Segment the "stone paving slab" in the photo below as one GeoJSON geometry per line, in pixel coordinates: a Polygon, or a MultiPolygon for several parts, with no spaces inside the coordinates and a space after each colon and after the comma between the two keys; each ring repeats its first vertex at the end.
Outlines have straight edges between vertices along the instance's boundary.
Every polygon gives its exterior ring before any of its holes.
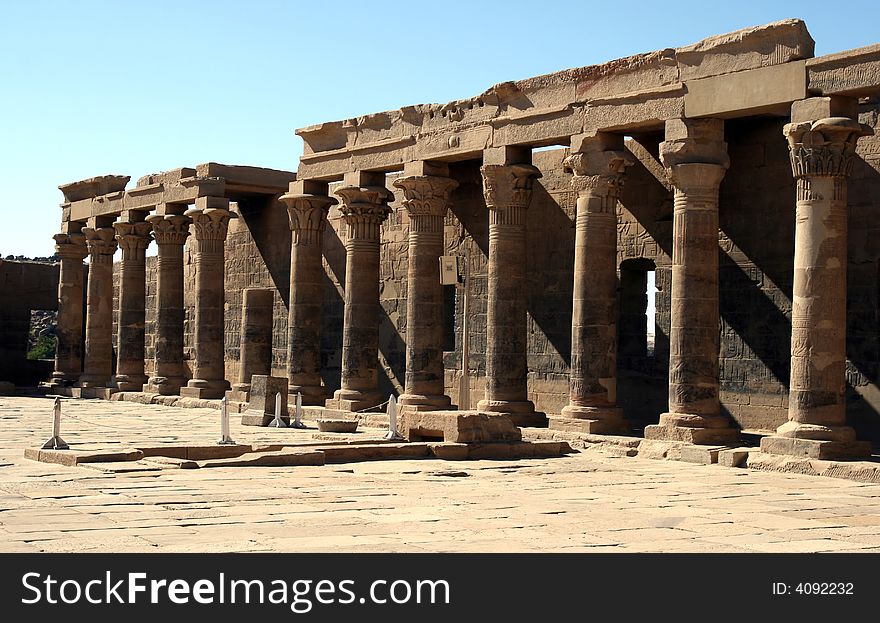
{"type": "MultiPolygon", "coordinates": [[[[150,472],[112,473],[25,460],[23,449],[40,445],[47,438],[52,402],[44,398],[0,397],[0,552],[80,552],[95,551],[198,552],[265,551],[494,552],[543,551],[574,552],[868,552],[880,549],[880,484],[824,477],[608,455],[585,448],[563,457],[445,462],[416,458],[320,466],[190,469],[159,469],[150,472]]],[[[162,445],[214,446],[219,434],[216,410],[91,400],[64,400],[63,411],[73,416],[62,421],[62,435],[73,448],[162,445]]],[[[231,435],[240,445],[327,444],[312,431],[242,427],[232,418],[231,435]]],[[[385,433],[378,428],[332,438],[341,441],[374,440],[385,433]]]]}

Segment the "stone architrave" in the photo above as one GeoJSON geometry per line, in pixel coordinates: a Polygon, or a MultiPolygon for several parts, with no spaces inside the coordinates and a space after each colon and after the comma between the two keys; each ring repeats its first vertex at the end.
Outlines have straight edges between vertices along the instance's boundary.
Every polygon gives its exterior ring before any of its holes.
{"type": "MultiPolygon", "coordinates": [[[[240,362],[238,380],[227,394],[228,398],[241,402],[248,402],[252,375],[269,375],[271,371],[272,353],[272,336],[274,301],[274,290],[267,288],[245,288],[242,293],[242,305],[240,349],[240,362]]],[[[286,397],[286,391],[282,394],[286,397]]]]}
{"type": "Polygon", "coordinates": [[[121,391],[140,391],[147,380],[144,373],[146,269],[146,250],[152,239],[151,235],[152,227],[149,223],[141,221],[127,221],[121,220],[114,223],[118,245],[122,252],[122,258],[120,264],[118,329],[117,338],[117,363],[114,384],[121,391]]]}
{"type": "Polygon", "coordinates": [[[409,216],[408,251],[405,392],[397,399],[403,410],[427,411],[449,408],[451,400],[445,393],[443,357],[443,294],[439,271],[439,259],[444,250],[443,225],[452,192],[459,184],[441,172],[448,174],[448,167],[421,163],[412,163],[402,177],[395,180],[392,184],[403,191],[405,197],[402,203],[409,216]]]}
{"type": "Polygon", "coordinates": [[[146,220],[151,224],[158,251],[156,267],[156,301],[155,362],[153,375],[143,387],[143,391],[176,396],[186,381],[184,370],[184,281],[183,246],[189,234],[191,219],[183,214],[150,215],[146,220]]]}
{"type": "Polygon", "coordinates": [[[577,195],[572,322],[570,389],[569,404],[561,410],[561,418],[550,418],[550,426],[596,434],[612,434],[628,432],[622,409],[616,403],[617,355],[617,205],[626,167],[633,164],[633,159],[625,149],[622,135],[601,134],[581,140],[577,137],[572,146],[579,150],[565,159],[564,166],[574,173],[571,184],[577,195]]]}
{"type": "Polygon", "coordinates": [[[660,157],[674,189],[672,281],[669,375],[669,412],[661,414],[659,425],[646,426],[644,438],[704,444],[726,443],[737,439],[738,431],[731,427],[729,418],[720,412],[719,391],[719,306],[718,273],[719,250],[718,201],[719,186],[729,165],[724,133],[724,121],[716,119],[674,119],[666,122],[666,141],[660,144],[660,157]]]}
{"type": "Polygon", "coordinates": [[[546,416],[535,411],[534,404],[528,399],[527,378],[527,312],[526,264],[527,258],[526,233],[526,211],[531,199],[534,181],[542,175],[532,164],[485,164],[481,167],[484,195],[489,215],[489,242],[486,364],[486,398],[477,404],[479,412],[507,414],[517,426],[546,426],[546,416]]]}
{"type": "Polygon", "coordinates": [[[113,349],[112,345],[113,297],[113,256],[117,248],[114,227],[107,227],[87,227],[82,230],[85,236],[89,254],[89,265],[87,289],[87,306],[85,328],[85,354],[82,374],[79,379],[78,387],[92,389],[109,387],[111,382],[113,349]]]}
{"type": "Polygon", "coordinates": [[[83,300],[84,260],[88,253],[85,236],[80,232],[59,233],[54,236],[56,252],[60,259],[59,273],[57,331],[58,338],[55,361],[55,369],[48,384],[49,388],[73,385],[79,378],[82,371],[83,348],[83,300]]]}
{"type": "Polygon", "coordinates": [[[392,195],[384,185],[384,173],[360,173],[347,176],[343,185],[334,192],[341,199],[340,211],[347,228],[342,360],[341,387],[326,404],[328,408],[349,411],[357,411],[380,404],[384,397],[378,390],[377,364],[378,356],[380,227],[391,211],[387,204],[392,195]]]}
{"type": "Polygon", "coordinates": [[[288,392],[292,399],[300,392],[303,405],[323,405],[326,398],[321,376],[321,361],[322,285],[324,278],[322,259],[323,236],[329,207],[336,204],[337,200],[327,195],[328,189],[326,183],[305,180],[290,183],[290,191],[279,198],[287,207],[291,232],[290,289],[288,315],[288,345],[287,354],[288,392]]]}
{"type": "Polygon", "coordinates": [[[871,443],[857,440],[855,430],[846,423],[845,385],[846,379],[846,316],[848,248],[847,243],[847,180],[852,171],[858,137],[874,134],[870,128],[847,116],[831,116],[815,119],[816,112],[832,115],[844,112],[857,116],[857,107],[835,98],[812,98],[792,105],[792,122],[784,127],[797,190],[792,310],[791,365],[788,421],[777,429],[776,435],[762,438],[761,449],[765,452],[822,459],[859,457],[870,455],[871,443]]]}
{"type": "Polygon", "coordinates": [[[196,207],[186,211],[184,215],[192,218],[193,244],[193,259],[196,275],[193,377],[180,391],[181,396],[200,398],[222,398],[231,385],[225,378],[224,317],[225,286],[224,279],[224,247],[230,219],[238,217],[228,207],[229,199],[217,197],[199,197],[196,201],[196,207]]]}

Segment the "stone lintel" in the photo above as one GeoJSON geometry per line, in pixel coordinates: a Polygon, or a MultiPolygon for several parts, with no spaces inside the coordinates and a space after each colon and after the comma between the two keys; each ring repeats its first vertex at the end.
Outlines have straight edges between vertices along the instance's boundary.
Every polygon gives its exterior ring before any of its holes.
{"type": "Polygon", "coordinates": [[[96,197],[112,193],[123,191],[130,180],[130,176],[116,175],[105,175],[90,178],[83,180],[61,185],[58,187],[62,192],[67,202],[73,202],[96,197]]]}
{"type": "Polygon", "coordinates": [[[227,186],[234,187],[263,188],[269,194],[284,192],[291,182],[296,181],[296,174],[292,172],[259,167],[238,165],[231,165],[210,162],[196,166],[196,177],[213,178],[222,178],[227,186]]]}
{"type": "Polygon", "coordinates": [[[795,61],[790,63],[747,70],[735,73],[698,79],[686,82],[687,93],[684,98],[685,116],[691,118],[703,117],[732,118],[748,115],[773,113],[782,116],[787,116],[791,103],[807,96],[805,61],[795,61]]]}
{"type": "Polygon", "coordinates": [[[808,88],[811,93],[827,95],[837,94],[855,96],[875,96],[880,94],[880,43],[810,59],[806,63],[808,82],[808,88]]]}

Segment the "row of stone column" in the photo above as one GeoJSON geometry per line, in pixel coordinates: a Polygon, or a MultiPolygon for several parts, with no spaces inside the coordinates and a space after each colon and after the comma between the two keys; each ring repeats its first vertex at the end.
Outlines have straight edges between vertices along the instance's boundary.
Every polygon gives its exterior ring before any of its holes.
{"type": "Polygon", "coordinates": [[[225,198],[205,197],[197,199],[196,206],[182,214],[168,212],[148,216],[142,212],[127,212],[111,225],[83,227],[82,231],[55,235],[56,250],[61,260],[59,280],[59,338],[53,380],[55,384],[75,384],[84,389],[113,388],[123,391],[150,391],[168,395],[177,394],[206,398],[219,396],[229,387],[224,377],[223,319],[224,299],[224,246],[229,220],[234,217],[225,198]],[[184,280],[183,247],[191,231],[193,235],[191,247],[196,276],[193,377],[184,387],[184,280]],[[154,376],[148,379],[145,374],[145,316],[146,250],[153,239],[159,248],[156,269],[157,307],[154,376]],[[112,376],[113,257],[118,247],[122,249],[120,267],[116,375],[112,376]],[[87,255],[89,260],[85,307],[85,337],[83,341],[83,297],[84,260],[87,255]]]}

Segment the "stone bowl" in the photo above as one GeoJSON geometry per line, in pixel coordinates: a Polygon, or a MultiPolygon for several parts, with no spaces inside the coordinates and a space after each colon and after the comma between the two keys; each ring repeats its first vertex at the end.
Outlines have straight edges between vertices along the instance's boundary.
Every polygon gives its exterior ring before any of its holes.
{"type": "Polygon", "coordinates": [[[318,419],[317,423],[319,431],[325,432],[348,433],[352,433],[356,431],[358,424],[358,420],[334,419],[318,419]]]}

